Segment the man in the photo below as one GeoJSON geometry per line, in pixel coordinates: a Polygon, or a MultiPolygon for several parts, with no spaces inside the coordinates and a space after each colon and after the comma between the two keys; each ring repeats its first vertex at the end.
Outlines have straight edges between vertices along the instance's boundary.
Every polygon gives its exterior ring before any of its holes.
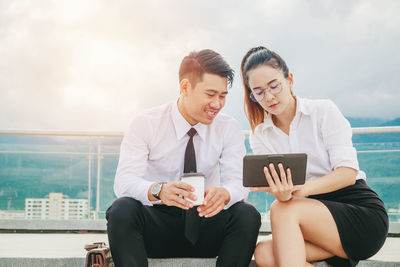
{"type": "Polygon", "coordinates": [[[233,71],[219,54],[210,49],[191,53],[183,59],[179,70],[180,96],[177,102],[157,107],[137,116],[131,124],[125,135],[121,145],[120,157],[115,179],[114,190],[118,198],[107,211],[108,233],[111,251],[116,266],[147,266],[147,258],[184,257],[218,257],[216,266],[248,266],[254,251],[260,225],[260,216],[254,207],[242,201],[247,197],[248,192],[242,185],[242,159],[245,153],[244,138],[239,124],[232,118],[218,113],[224,105],[228,86],[232,84],[233,71]],[[202,205],[195,208],[190,200],[196,200],[192,186],[179,180],[185,172],[202,172],[205,177],[205,197],[202,205]]]}

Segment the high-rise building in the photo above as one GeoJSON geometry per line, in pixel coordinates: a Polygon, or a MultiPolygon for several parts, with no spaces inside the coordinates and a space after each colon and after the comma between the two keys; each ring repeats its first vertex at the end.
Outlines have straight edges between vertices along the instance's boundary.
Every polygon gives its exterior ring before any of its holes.
{"type": "Polygon", "coordinates": [[[25,199],[25,219],[30,219],[55,220],[59,219],[74,220],[84,219],[88,217],[88,199],[71,199],[67,196],[60,193],[51,193],[44,198],[29,198],[25,199]]]}

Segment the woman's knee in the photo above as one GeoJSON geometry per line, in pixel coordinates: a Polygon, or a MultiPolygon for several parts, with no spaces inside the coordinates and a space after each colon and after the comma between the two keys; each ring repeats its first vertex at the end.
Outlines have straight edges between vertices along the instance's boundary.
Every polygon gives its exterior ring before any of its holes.
{"type": "Polygon", "coordinates": [[[295,202],[297,201],[292,200],[285,202],[281,202],[276,200],[271,204],[270,211],[270,218],[271,222],[278,221],[278,222],[283,220],[287,221],[291,219],[296,218],[297,214],[297,210],[298,211],[296,207],[298,203],[295,202]]]}
{"type": "Polygon", "coordinates": [[[270,240],[268,241],[259,242],[256,247],[254,254],[255,259],[257,266],[262,267],[276,266],[275,261],[273,253],[272,240],[270,240]]]}

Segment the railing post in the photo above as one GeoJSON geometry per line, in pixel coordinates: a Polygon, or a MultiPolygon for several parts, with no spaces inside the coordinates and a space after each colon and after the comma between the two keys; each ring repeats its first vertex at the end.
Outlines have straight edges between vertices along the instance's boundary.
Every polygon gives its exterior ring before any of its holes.
{"type": "Polygon", "coordinates": [[[91,219],[91,176],[92,158],[92,139],[93,138],[89,137],[89,147],[88,164],[88,219],[91,219]]]}
{"type": "Polygon", "coordinates": [[[97,220],[99,219],[100,203],[100,186],[101,168],[101,161],[103,158],[103,156],[101,154],[101,144],[100,140],[101,136],[98,136],[97,139],[97,185],[96,204],[96,210],[95,219],[97,220]]]}

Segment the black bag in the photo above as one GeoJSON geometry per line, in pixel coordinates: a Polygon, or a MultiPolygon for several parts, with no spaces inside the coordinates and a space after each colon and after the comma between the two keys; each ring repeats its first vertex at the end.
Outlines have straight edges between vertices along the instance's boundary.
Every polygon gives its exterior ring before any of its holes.
{"type": "Polygon", "coordinates": [[[88,251],[87,253],[85,263],[85,267],[113,267],[115,266],[113,262],[110,250],[106,245],[104,242],[95,242],[97,243],[87,244],[84,248],[88,251]]]}

